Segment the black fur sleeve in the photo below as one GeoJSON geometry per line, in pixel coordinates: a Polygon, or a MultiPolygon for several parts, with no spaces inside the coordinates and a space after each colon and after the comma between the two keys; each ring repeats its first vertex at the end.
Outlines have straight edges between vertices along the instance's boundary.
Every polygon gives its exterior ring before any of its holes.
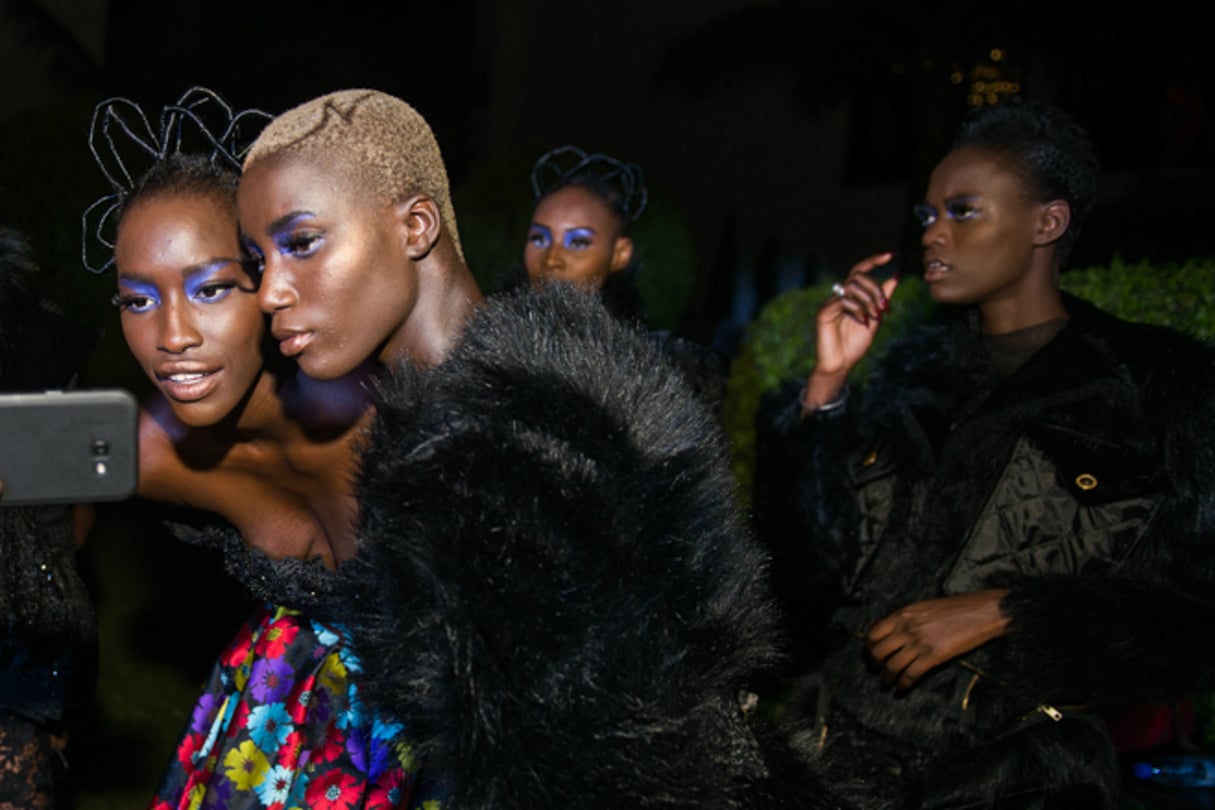
{"type": "Polygon", "coordinates": [[[853,416],[849,403],[838,409],[801,419],[800,385],[792,381],[765,396],[756,418],[756,472],[752,498],[758,535],[773,558],[773,586],[787,623],[794,672],[802,670],[820,654],[827,641],[829,615],[840,597],[845,548],[858,520],[854,497],[844,479],[844,455],[854,441],[853,416]]]}
{"type": "Polygon", "coordinates": [[[1002,658],[998,676],[1009,686],[1036,701],[1089,704],[1138,699],[1172,698],[1215,687],[1215,657],[1208,639],[1215,624],[1215,606],[1208,597],[1179,590],[1163,582],[1152,582],[1126,577],[1092,577],[1058,576],[1026,578],[1015,582],[1000,607],[1011,618],[1007,652],[1002,658]]]}
{"type": "Polygon", "coordinates": [[[458,349],[436,370],[402,369],[384,384],[360,483],[362,525],[359,555],[342,573],[359,595],[346,616],[370,675],[365,688],[374,703],[403,718],[428,776],[447,784],[455,808],[835,807],[799,753],[786,740],[760,740],[740,707],[738,694],[753,674],[775,662],[774,621],[766,586],[766,559],[744,530],[721,442],[712,419],[648,341],[609,316],[597,301],[564,285],[548,285],[539,292],[500,297],[474,316],[458,349]]]}

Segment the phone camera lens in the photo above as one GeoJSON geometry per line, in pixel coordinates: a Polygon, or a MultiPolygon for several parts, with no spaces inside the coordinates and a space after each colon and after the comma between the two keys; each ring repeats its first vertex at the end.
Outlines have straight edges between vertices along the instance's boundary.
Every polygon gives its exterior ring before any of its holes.
{"type": "Polygon", "coordinates": [[[96,457],[108,456],[110,452],[110,447],[109,442],[102,440],[94,440],[92,447],[92,455],[96,457]]]}

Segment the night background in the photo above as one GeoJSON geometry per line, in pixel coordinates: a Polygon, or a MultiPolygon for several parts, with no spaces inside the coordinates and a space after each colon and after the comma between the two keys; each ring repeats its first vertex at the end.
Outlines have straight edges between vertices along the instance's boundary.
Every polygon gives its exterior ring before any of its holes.
{"type": "MultiPolygon", "coordinates": [[[[892,247],[909,253],[904,266],[917,266],[917,228],[908,212],[968,106],[1019,96],[1053,102],[1073,114],[1092,135],[1103,165],[1101,195],[1071,262],[1076,266],[1104,264],[1113,256],[1173,263],[1215,254],[1209,234],[1215,215],[1215,75],[1205,26],[1194,5],[1164,0],[1123,13],[1108,5],[1095,17],[1088,4],[941,4],[732,0],[594,3],[452,0],[439,4],[111,0],[0,0],[0,222],[30,236],[46,290],[73,317],[106,328],[107,336],[87,369],[85,384],[145,388],[120,341],[109,276],[91,276],[80,264],[80,214],[107,189],[85,143],[93,105],[112,95],[128,96],[153,114],[192,85],[210,86],[234,104],[275,113],[332,89],[374,87],[406,99],[428,118],[445,153],[462,234],[474,270],[486,285],[519,256],[532,201],[528,178],[532,161],[549,148],[569,142],[641,164],[653,202],[636,231],[659,323],[728,350],[761,305],[778,291],[844,272],[858,258],[892,247]]],[[[103,617],[100,701],[69,751],[79,808],[130,807],[144,804],[208,667],[249,607],[214,557],[174,544],[142,506],[103,506],[98,535],[83,557],[103,617]]]]}

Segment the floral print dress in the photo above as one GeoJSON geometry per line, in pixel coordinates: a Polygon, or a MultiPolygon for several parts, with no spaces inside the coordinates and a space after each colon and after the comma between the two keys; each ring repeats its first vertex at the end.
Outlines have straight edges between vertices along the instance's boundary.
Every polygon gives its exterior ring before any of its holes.
{"type": "Polygon", "coordinates": [[[303,810],[379,810],[389,808],[442,810],[434,788],[416,778],[415,763],[401,724],[375,714],[361,702],[355,682],[363,669],[339,624],[315,618],[339,597],[332,592],[333,576],[316,560],[274,560],[245,544],[231,526],[208,522],[200,526],[174,521],[169,528],[184,542],[222,549],[229,572],[264,603],[244,625],[216,662],[150,806],[151,810],[303,810]]]}
{"type": "Polygon", "coordinates": [[[401,739],[403,726],[369,714],[361,703],[353,677],[362,669],[340,630],[283,607],[267,606],[258,611],[221,655],[175,751],[175,757],[151,806],[154,810],[208,810],[212,808],[262,808],[375,809],[413,806],[438,810],[438,801],[411,802],[414,766],[408,745],[401,739]]]}

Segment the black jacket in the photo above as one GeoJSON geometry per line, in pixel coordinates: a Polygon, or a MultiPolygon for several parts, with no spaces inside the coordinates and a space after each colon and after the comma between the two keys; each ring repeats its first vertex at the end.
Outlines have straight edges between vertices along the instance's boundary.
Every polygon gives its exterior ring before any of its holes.
{"type": "Polygon", "coordinates": [[[434,370],[400,367],[378,392],[377,415],[359,481],[361,525],[358,557],[340,571],[357,595],[342,616],[371,675],[364,689],[372,702],[406,721],[425,776],[447,785],[453,808],[834,807],[801,752],[788,740],[763,731],[745,707],[749,678],[775,661],[774,618],[765,583],[767,560],[743,528],[722,441],[707,410],[646,338],[609,316],[597,299],[568,285],[547,285],[541,291],[499,296],[474,315],[457,349],[434,370]]]}
{"type": "Polygon", "coordinates": [[[1215,371],[1208,348],[1168,330],[1123,322],[1069,297],[1069,324],[1007,379],[994,373],[972,313],[932,326],[892,348],[868,384],[847,407],[769,432],[765,446],[806,463],[781,466],[782,479],[797,482],[795,517],[784,516],[786,536],[807,538],[820,565],[804,574],[838,598],[821,678],[832,697],[819,708],[837,717],[836,730],[856,730],[844,747],[853,761],[864,760],[868,739],[892,740],[918,762],[908,769],[924,776],[909,791],[923,791],[929,805],[972,795],[981,799],[1047,785],[1081,792],[1094,807],[1115,801],[1118,777],[1104,730],[1088,709],[1124,700],[1171,696],[1215,684],[1215,657],[1200,643],[1215,617],[1208,595],[1215,576],[1211,481],[1215,468],[1215,371]],[[858,639],[873,622],[914,601],[996,587],[1010,589],[1000,607],[1010,618],[1008,635],[925,677],[904,696],[885,691],[866,667],[858,639]],[[1050,722],[1039,706],[1063,708],[1063,722],[1050,722]]]}

